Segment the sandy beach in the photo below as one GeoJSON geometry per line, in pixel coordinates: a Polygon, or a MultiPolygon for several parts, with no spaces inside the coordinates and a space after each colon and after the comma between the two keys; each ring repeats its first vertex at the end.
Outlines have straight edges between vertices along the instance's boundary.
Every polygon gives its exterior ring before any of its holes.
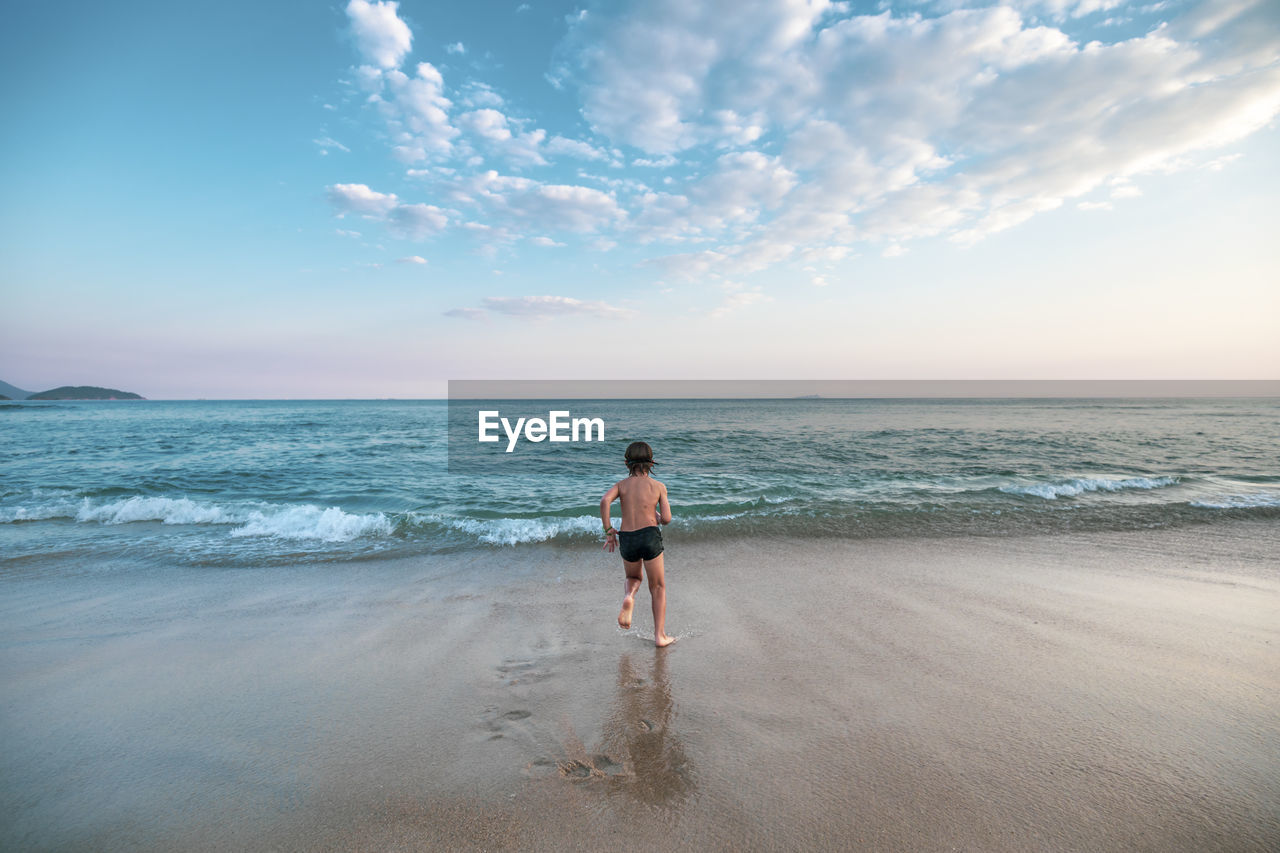
{"type": "Polygon", "coordinates": [[[281,850],[594,849],[644,842],[673,849],[900,850],[1268,850],[1280,843],[1280,529],[1266,522],[1166,530],[1015,538],[687,543],[669,539],[669,628],[680,640],[668,651],[653,650],[646,591],[629,633],[614,624],[622,583],[616,558],[587,549],[546,546],[269,570],[182,570],[181,576],[117,567],[59,577],[12,568],[3,578],[3,778],[1,847],[30,850],[277,849],[281,850]]]}

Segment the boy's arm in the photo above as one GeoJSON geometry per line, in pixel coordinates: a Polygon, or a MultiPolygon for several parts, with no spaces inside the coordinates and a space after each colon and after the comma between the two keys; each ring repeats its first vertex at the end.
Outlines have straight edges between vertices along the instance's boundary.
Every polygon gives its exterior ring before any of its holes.
{"type": "Polygon", "coordinates": [[[661,524],[669,524],[672,520],[672,515],[668,499],[668,495],[666,486],[662,485],[660,490],[658,506],[658,519],[661,524]]]}
{"type": "Polygon", "coordinates": [[[620,497],[620,489],[616,483],[605,493],[600,502],[600,513],[605,535],[604,551],[612,552],[617,547],[616,532],[611,523],[610,512],[612,502],[620,497]]]}
{"type": "Polygon", "coordinates": [[[616,484],[608,490],[600,500],[600,515],[603,525],[606,530],[612,528],[610,517],[611,503],[620,498],[620,490],[617,484],[616,484]]]}

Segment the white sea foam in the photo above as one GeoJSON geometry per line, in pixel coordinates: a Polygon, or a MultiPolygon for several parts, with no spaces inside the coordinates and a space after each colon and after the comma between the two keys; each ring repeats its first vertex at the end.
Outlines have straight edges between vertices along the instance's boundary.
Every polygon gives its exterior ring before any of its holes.
{"type": "Polygon", "coordinates": [[[488,519],[474,519],[440,516],[427,516],[428,519],[470,534],[485,544],[512,545],[547,541],[563,533],[594,534],[601,526],[599,516],[549,517],[524,519],[510,518],[488,519]]]}
{"type": "Polygon", "coordinates": [[[74,500],[66,497],[0,509],[0,523],[68,518],[78,522],[117,525],[138,522],[160,522],[167,525],[241,525],[229,531],[232,537],[271,537],[285,539],[342,542],[368,535],[389,535],[395,526],[383,513],[352,514],[335,507],[273,505],[257,501],[226,505],[195,501],[185,497],[133,496],[97,503],[87,497],[74,500]]]}
{"type": "MultiPolygon", "coordinates": [[[[442,525],[472,536],[478,542],[495,545],[515,545],[545,542],[561,536],[582,537],[594,537],[600,534],[601,520],[595,515],[563,517],[475,519],[431,514],[417,515],[414,520],[442,525]]],[[[755,515],[750,511],[723,514],[683,516],[677,522],[682,529],[691,529],[701,523],[727,521],[755,515]]]]}
{"type": "Polygon", "coordinates": [[[1268,507],[1280,507],[1280,494],[1271,492],[1260,492],[1251,494],[1236,494],[1189,502],[1191,506],[1214,509],[1230,509],[1268,507]]]}
{"type": "Polygon", "coordinates": [[[231,524],[243,520],[243,513],[237,514],[215,504],[202,504],[186,498],[173,498],[135,496],[96,503],[88,497],[78,498],[63,497],[0,509],[0,523],[67,518],[83,523],[120,524],[143,521],[158,521],[168,524],[231,524]]]}
{"type": "Polygon", "coordinates": [[[357,514],[349,513],[337,507],[322,508],[314,505],[303,505],[276,509],[266,512],[252,511],[244,525],[229,531],[232,537],[269,537],[297,540],[319,540],[329,542],[343,542],[370,535],[389,535],[393,530],[393,523],[383,513],[357,514]]]}
{"type": "Polygon", "coordinates": [[[6,523],[76,517],[80,501],[64,498],[35,504],[15,506],[0,508],[0,523],[6,523]]]}
{"type": "Polygon", "coordinates": [[[159,521],[165,524],[231,524],[241,520],[225,510],[220,505],[198,503],[187,498],[175,498],[134,496],[94,506],[89,498],[84,498],[74,518],[80,522],[97,522],[105,524],[120,524],[145,521],[159,521]]]}
{"type": "Polygon", "coordinates": [[[1141,477],[1121,479],[1089,478],[1078,478],[1067,481],[1000,486],[999,491],[1011,494],[1035,496],[1047,499],[1076,496],[1088,492],[1104,491],[1115,492],[1130,489],[1154,489],[1179,483],[1179,478],[1166,476],[1154,478],[1141,477]]]}

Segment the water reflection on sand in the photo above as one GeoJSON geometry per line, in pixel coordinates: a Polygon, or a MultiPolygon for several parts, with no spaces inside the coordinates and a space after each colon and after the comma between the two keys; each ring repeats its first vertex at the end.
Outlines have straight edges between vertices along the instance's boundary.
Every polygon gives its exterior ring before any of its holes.
{"type": "Polygon", "coordinates": [[[634,798],[651,805],[675,805],[684,800],[694,789],[692,770],[683,742],[674,726],[677,714],[668,672],[668,652],[659,651],[635,656],[626,652],[619,658],[616,693],[612,709],[603,722],[602,744],[609,754],[621,757],[628,772],[622,778],[625,782],[611,787],[611,792],[634,798]]]}

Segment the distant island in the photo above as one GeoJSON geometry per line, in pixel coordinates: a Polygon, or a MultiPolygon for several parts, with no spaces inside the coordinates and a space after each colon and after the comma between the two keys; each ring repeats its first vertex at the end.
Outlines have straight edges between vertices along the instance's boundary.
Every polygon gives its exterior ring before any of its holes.
{"type": "Polygon", "coordinates": [[[94,386],[62,386],[46,391],[32,394],[26,398],[30,400],[139,400],[146,399],[137,394],[130,392],[94,386]]]}
{"type": "Polygon", "coordinates": [[[42,392],[31,392],[0,380],[0,400],[16,401],[31,400],[144,400],[145,398],[135,393],[97,386],[62,386],[42,392]]]}

